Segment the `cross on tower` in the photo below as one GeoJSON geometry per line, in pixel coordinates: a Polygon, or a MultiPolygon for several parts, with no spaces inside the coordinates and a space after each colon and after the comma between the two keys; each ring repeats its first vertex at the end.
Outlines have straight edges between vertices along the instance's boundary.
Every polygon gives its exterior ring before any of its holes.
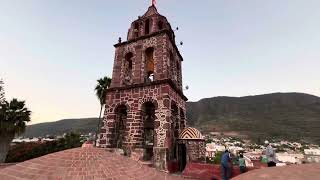
{"type": "Polygon", "coordinates": [[[152,5],[155,6],[156,6],[156,0],[152,0],[152,5]]]}

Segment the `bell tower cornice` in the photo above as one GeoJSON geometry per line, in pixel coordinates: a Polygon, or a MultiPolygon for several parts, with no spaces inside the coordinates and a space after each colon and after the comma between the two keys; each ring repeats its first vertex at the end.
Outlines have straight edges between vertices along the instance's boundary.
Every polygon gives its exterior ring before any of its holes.
{"type": "MultiPolygon", "coordinates": [[[[114,43],[114,47],[117,47],[115,48],[122,46],[132,43],[136,42],[140,40],[148,39],[148,38],[162,34],[166,34],[170,37],[170,36],[173,31],[171,30],[166,29],[156,32],[153,33],[148,35],[139,37],[134,39],[122,42],[115,44],[114,43]]],[[[172,38],[170,38],[169,38],[173,47],[177,52],[179,57],[181,60],[182,62],[183,60],[183,58],[179,51],[178,46],[177,48],[176,44],[172,38]]]]}

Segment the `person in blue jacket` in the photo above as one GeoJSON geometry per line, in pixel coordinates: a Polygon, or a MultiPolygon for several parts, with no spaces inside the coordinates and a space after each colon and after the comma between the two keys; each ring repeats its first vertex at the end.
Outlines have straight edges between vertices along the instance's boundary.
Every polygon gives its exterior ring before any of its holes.
{"type": "Polygon", "coordinates": [[[221,158],[221,171],[222,179],[225,180],[229,180],[231,173],[231,169],[230,165],[231,161],[230,154],[228,150],[225,150],[225,151],[221,158]]]}

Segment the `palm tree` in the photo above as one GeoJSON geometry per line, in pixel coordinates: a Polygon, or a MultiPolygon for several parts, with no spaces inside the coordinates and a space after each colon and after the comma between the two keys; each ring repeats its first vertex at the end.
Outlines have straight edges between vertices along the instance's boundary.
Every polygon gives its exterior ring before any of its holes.
{"type": "Polygon", "coordinates": [[[9,102],[6,101],[0,105],[0,163],[5,161],[6,156],[9,149],[10,144],[15,135],[20,134],[24,132],[26,126],[26,122],[29,122],[30,120],[31,111],[27,110],[29,109],[25,107],[25,101],[18,101],[17,99],[13,99],[9,102]]]}
{"type": "Polygon", "coordinates": [[[101,117],[103,108],[106,102],[106,90],[110,87],[112,79],[107,76],[106,76],[102,78],[97,80],[98,83],[95,88],[96,94],[97,97],[100,103],[100,112],[98,121],[98,125],[96,133],[96,137],[95,141],[97,140],[97,136],[100,129],[101,117]]]}

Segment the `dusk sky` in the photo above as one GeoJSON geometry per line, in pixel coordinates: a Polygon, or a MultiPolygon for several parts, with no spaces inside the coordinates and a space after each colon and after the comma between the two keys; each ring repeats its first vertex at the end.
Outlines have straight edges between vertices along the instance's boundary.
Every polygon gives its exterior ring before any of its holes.
{"type": "MultiPolygon", "coordinates": [[[[277,92],[301,92],[320,96],[320,0],[203,0],[199,1],[191,0],[159,0],[157,6],[159,13],[167,17],[172,27],[180,27],[176,33],[176,42],[184,41],[184,45],[179,47],[181,53],[184,58],[183,65],[183,85],[189,85],[190,89],[184,92],[190,101],[196,101],[202,98],[217,96],[241,96],[254,95],[277,92]]],[[[0,77],[4,80],[7,100],[15,97],[26,101],[27,105],[32,111],[32,124],[70,118],[81,118],[98,116],[99,110],[99,103],[95,95],[94,89],[97,79],[106,75],[111,77],[114,57],[114,46],[119,37],[126,38],[127,31],[132,21],[140,15],[144,14],[151,2],[147,0],[120,0],[116,1],[102,0],[0,0],[0,77]]]]}

